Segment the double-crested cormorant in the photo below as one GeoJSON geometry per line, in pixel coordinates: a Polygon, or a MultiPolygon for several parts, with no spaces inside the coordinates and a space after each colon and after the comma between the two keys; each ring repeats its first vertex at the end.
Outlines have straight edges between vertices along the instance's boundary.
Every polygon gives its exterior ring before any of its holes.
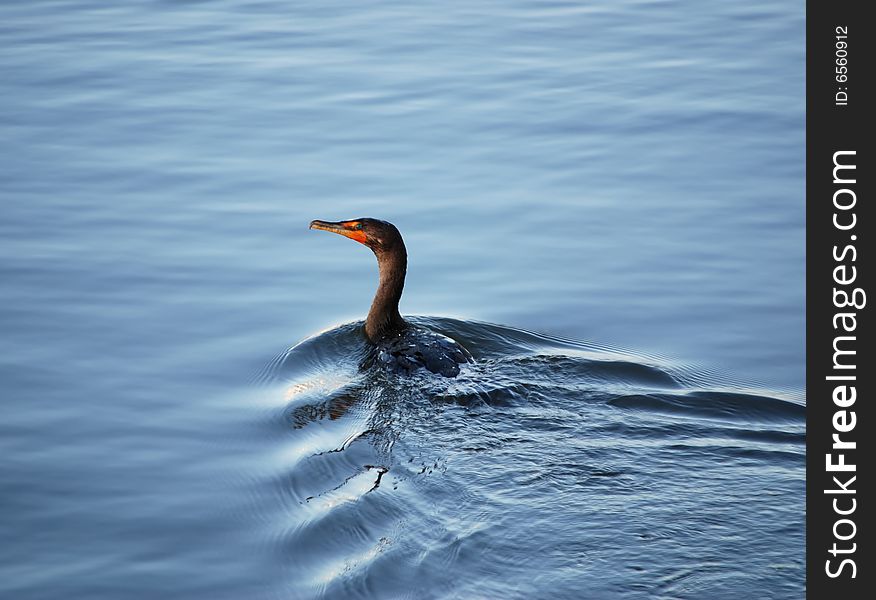
{"type": "Polygon", "coordinates": [[[370,218],[361,218],[347,221],[330,222],[315,220],[310,223],[310,228],[325,230],[348,237],[369,247],[377,258],[379,270],[379,284],[365,323],[365,335],[375,346],[377,360],[396,371],[410,372],[422,367],[432,372],[454,378],[460,371],[460,364],[471,361],[471,355],[455,341],[437,333],[409,324],[400,314],[398,308],[403,289],[407,263],[406,249],[401,235],[395,226],[388,222],[370,218]]]}

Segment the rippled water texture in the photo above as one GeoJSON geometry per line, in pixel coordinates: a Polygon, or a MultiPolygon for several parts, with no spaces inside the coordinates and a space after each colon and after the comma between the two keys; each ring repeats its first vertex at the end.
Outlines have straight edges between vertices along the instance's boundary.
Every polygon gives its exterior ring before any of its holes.
{"type": "Polygon", "coordinates": [[[358,322],[304,341],[274,362],[262,376],[278,441],[289,463],[274,485],[291,517],[278,544],[296,574],[293,596],[390,597],[731,597],[743,589],[768,589],[776,595],[800,593],[800,560],[785,555],[788,542],[801,543],[802,514],[773,520],[799,501],[804,435],[804,407],[792,401],[725,390],[703,390],[699,374],[670,369],[656,361],[492,325],[449,320],[420,320],[471,349],[476,359],[454,380],[429,375],[402,379],[379,369],[361,372],[350,349],[366,350],[358,322]]]}
{"type": "Polygon", "coordinates": [[[318,2],[73,2],[0,2],[0,376],[4,413],[0,426],[0,595],[4,598],[625,598],[801,598],[804,586],[803,259],[803,4],[788,2],[318,2]],[[366,348],[359,327],[377,280],[373,255],[348,240],[307,231],[309,220],[363,217],[391,219],[404,234],[411,261],[401,312],[465,345],[476,359],[456,379],[359,369],[366,348]]]}

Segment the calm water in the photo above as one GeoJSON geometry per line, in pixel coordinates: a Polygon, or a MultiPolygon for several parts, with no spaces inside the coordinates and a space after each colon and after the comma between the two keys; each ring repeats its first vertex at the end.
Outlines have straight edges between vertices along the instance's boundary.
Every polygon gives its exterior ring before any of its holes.
{"type": "Polygon", "coordinates": [[[0,5],[0,324],[0,378],[4,412],[0,433],[0,596],[12,598],[800,598],[804,573],[803,4],[799,2],[350,2],[273,2],[5,2],[0,5]],[[365,346],[358,329],[377,279],[373,255],[345,239],[306,230],[309,220],[362,217],[391,219],[405,236],[411,260],[402,311],[463,343],[477,358],[455,381],[424,376],[400,378],[356,367],[365,346]]]}

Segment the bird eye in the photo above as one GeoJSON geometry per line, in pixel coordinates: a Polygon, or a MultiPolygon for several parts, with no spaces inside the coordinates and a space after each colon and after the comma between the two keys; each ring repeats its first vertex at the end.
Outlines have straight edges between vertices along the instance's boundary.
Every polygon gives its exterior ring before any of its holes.
{"type": "Polygon", "coordinates": [[[356,223],[356,224],[354,227],[355,230],[362,230],[363,228],[363,227],[362,223],[356,223]]]}

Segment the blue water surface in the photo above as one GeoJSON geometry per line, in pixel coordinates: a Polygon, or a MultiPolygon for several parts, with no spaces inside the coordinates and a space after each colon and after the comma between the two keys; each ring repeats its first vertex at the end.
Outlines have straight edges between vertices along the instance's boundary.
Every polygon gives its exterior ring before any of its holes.
{"type": "Polygon", "coordinates": [[[0,3],[0,376],[4,413],[0,426],[0,596],[7,598],[801,598],[804,591],[804,6],[802,2],[576,1],[159,2],[41,1],[0,3]],[[403,232],[410,257],[402,312],[464,344],[477,359],[458,379],[396,378],[359,369],[360,327],[377,280],[373,255],[346,239],[306,230],[310,219],[387,218],[403,232]]]}

